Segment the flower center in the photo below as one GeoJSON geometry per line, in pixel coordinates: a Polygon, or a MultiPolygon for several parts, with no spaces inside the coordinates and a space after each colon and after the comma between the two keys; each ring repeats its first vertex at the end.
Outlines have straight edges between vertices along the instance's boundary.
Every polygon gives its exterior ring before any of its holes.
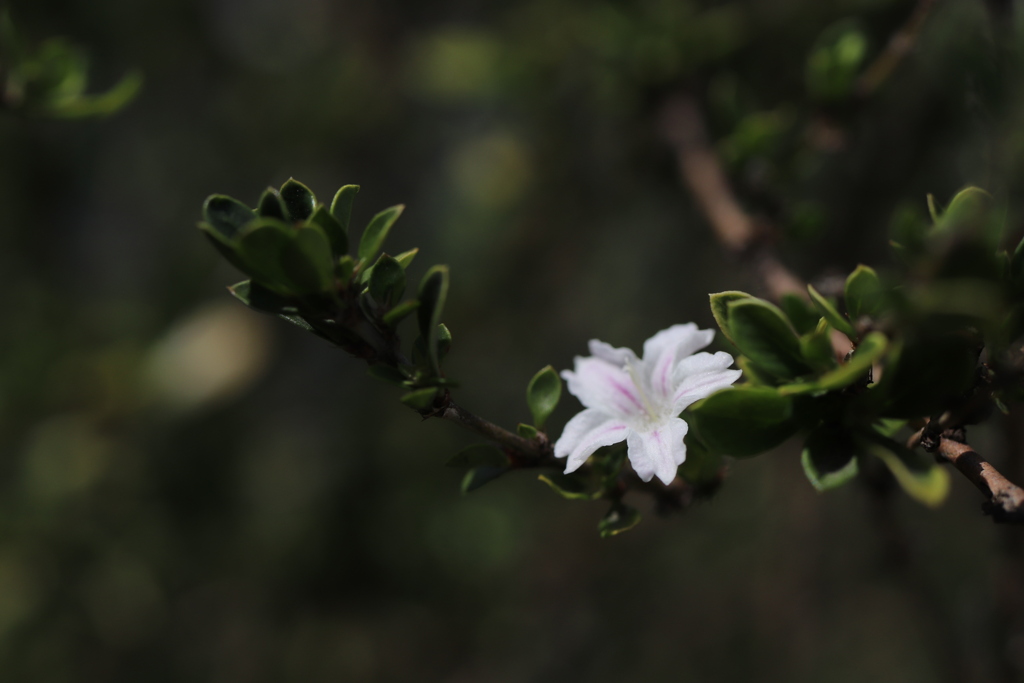
{"type": "Polygon", "coordinates": [[[655,417],[657,413],[653,407],[651,402],[644,389],[644,385],[635,366],[630,362],[627,361],[625,368],[633,382],[641,402],[645,411],[650,418],[655,417]]]}

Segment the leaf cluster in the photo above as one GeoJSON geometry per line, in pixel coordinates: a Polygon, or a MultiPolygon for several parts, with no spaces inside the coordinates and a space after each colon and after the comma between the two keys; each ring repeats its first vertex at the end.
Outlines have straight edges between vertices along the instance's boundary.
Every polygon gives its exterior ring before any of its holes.
{"type": "Polygon", "coordinates": [[[279,316],[369,362],[372,375],[407,388],[401,402],[420,412],[429,412],[444,387],[453,386],[442,373],[442,363],[451,345],[451,334],[441,320],[448,290],[448,268],[439,264],[427,270],[414,297],[406,298],[407,270],[418,252],[417,248],[393,255],[384,251],[385,242],[404,207],[398,204],[376,214],[364,228],[357,243],[350,239],[350,220],[358,185],[346,185],[338,190],[329,206],[319,202],[311,189],[292,178],[279,188],[265,189],[254,209],[226,195],[212,195],[206,199],[199,228],[226,259],[250,278],[229,288],[236,297],[255,310],[279,316]],[[419,332],[408,356],[403,353],[397,331],[400,322],[415,313],[419,332]]]}
{"type": "Polygon", "coordinates": [[[941,502],[949,489],[948,474],[925,455],[911,451],[893,438],[904,424],[918,428],[933,419],[953,428],[977,422],[1020,395],[1021,361],[1011,342],[1024,334],[1021,318],[1024,302],[1024,241],[1012,254],[998,249],[1003,227],[990,195],[974,187],[958,193],[944,211],[932,210],[932,224],[905,229],[891,243],[902,266],[883,277],[863,264],[848,275],[840,297],[828,297],[809,285],[807,299],[789,294],[777,305],[736,290],[711,295],[711,310],[724,336],[735,348],[747,382],[713,395],[690,409],[698,437],[710,452],[748,458],[767,451],[798,433],[804,436],[802,463],[811,484],[823,491],[852,480],[867,457],[881,460],[908,494],[929,506],[941,502]],[[838,357],[835,348],[852,347],[852,351],[838,357]]]}
{"type": "Polygon", "coordinates": [[[78,118],[109,115],[117,112],[134,99],[142,86],[142,75],[137,71],[130,72],[106,92],[99,94],[87,94],[88,78],[88,59],[84,52],[61,38],[51,38],[34,47],[29,46],[18,33],[7,11],[0,11],[0,107],[36,115],[55,118],[78,118]]]}

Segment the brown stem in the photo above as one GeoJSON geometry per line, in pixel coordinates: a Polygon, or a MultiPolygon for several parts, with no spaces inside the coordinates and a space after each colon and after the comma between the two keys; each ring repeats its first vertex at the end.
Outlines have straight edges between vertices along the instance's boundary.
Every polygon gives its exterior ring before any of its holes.
{"type": "Polygon", "coordinates": [[[553,456],[550,443],[546,437],[540,435],[535,439],[526,439],[475,415],[457,404],[446,394],[440,408],[430,415],[454,422],[465,428],[470,430],[499,445],[529,459],[538,460],[553,456]]]}
{"type": "MultiPolygon", "coordinates": [[[[985,506],[986,512],[999,522],[1024,523],[1024,490],[1009,480],[967,444],[942,436],[934,452],[940,457],[950,463],[989,499],[985,506]]],[[[920,444],[926,430],[921,429],[911,437],[908,446],[912,448],[920,444]]]]}

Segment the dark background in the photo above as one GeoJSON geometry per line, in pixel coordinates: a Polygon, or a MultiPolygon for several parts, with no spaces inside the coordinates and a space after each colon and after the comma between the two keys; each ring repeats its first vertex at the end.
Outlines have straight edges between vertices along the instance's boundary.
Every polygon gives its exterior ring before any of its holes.
{"type": "MultiPolygon", "coordinates": [[[[1024,681],[1024,633],[1004,628],[1005,548],[1009,536],[979,514],[979,493],[958,477],[944,507],[929,511],[900,495],[878,499],[856,484],[819,496],[803,478],[796,444],[734,465],[715,499],[663,521],[639,498],[645,520],[636,530],[606,541],[596,535],[603,506],[562,501],[529,473],[510,476],[464,498],[445,459],[473,439],[450,424],[422,421],[352,359],[287,323],[249,312],[224,287],[241,279],[195,230],[204,197],[216,191],[254,203],[263,188],[296,176],[327,201],[342,183],[361,183],[353,224],[394,203],[409,205],[389,239],[392,253],[419,245],[413,280],[432,263],[449,263],[453,280],[445,320],[455,337],[447,374],[460,381],[459,402],[508,427],[529,417],[522,394],[532,373],[548,363],[564,369],[592,337],[637,348],[654,332],[679,321],[711,326],[708,292],[759,286],[746,265],[724,256],[684,187],[657,124],[659,107],[681,89],[699,98],[724,155],[746,117],[767,113],[783,121],[783,133],[729,166],[744,203],[779,231],[783,259],[806,279],[843,274],[860,262],[886,267],[889,221],[900,212],[924,215],[927,192],[943,203],[964,184],[981,184],[996,193],[1017,226],[1022,85],[1005,53],[986,9],[980,0],[939,0],[909,55],[873,97],[861,102],[816,106],[805,92],[804,63],[823,30],[844,17],[859,20],[870,62],[915,8],[904,0],[574,1],[28,0],[11,3],[16,23],[34,40],[64,34],[90,51],[94,87],[103,90],[133,66],[145,72],[145,90],[126,110],[106,120],[49,121],[0,112],[0,675],[9,681],[452,681],[831,681],[982,681],[1014,668],[1024,681]],[[813,142],[821,129],[839,136],[831,146],[813,142]]],[[[997,463],[1008,435],[998,424],[971,441],[997,463]]],[[[551,422],[555,434],[578,407],[568,396],[551,422]]]]}

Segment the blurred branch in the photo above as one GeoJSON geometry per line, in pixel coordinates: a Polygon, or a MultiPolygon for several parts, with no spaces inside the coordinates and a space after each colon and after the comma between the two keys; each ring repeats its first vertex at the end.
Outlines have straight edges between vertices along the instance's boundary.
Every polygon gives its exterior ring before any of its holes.
{"type": "Polygon", "coordinates": [[[926,431],[923,427],[908,440],[908,447],[913,448],[919,445],[950,463],[988,498],[985,509],[998,522],[1024,523],[1024,489],[1011,482],[986,460],[968,445],[945,435],[940,436],[937,443],[926,438],[926,431]]]}
{"type": "MultiPolygon", "coordinates": [[[[775,253],[769,230],[743,210],[729,183],[719,157],[710,142],[706,127],[697,104],[693,97],[687,94],[678,94],[667,101],[661,112],[661,124],[663,135],[674,148],[684,184],[690,189],[708,220],[719,243],[733,256],[751,263],[762,285],[772,299],[778,301],[784,294],[794,294],[804,299],[809,300],[806,284],[780,261],[775,253]]],[[[837,358],[842,359],[854,348],[849,340],[835,330],[830,338],[837,358]]]]}
{"type": "Polygon", "coordinates": [[[913,12],[901,28],[892,36],[884,49],[865,70],[858,80],[855,89],[856,94],[861,97],[867,97],[873,94],[888,78],[895,69],[912,50],[927,19],[936,4],[936,0],[918,0],[913,12]]]}
{"type": "Polygon", "coordinates": [[[769,242],[769,231],[743,209],[730,186],[720,160],[710,141],[698,105],[690,95],[680,94],[668,100],[662,109],[660,121],[664,137],[674,148],[682,178],[710,223],[718,241],[732,255],[751,262],[764,286],[772,298],[779,299],[783,294],[792,293],[807,298],[805,284],[778,260],[769,242]]]}

